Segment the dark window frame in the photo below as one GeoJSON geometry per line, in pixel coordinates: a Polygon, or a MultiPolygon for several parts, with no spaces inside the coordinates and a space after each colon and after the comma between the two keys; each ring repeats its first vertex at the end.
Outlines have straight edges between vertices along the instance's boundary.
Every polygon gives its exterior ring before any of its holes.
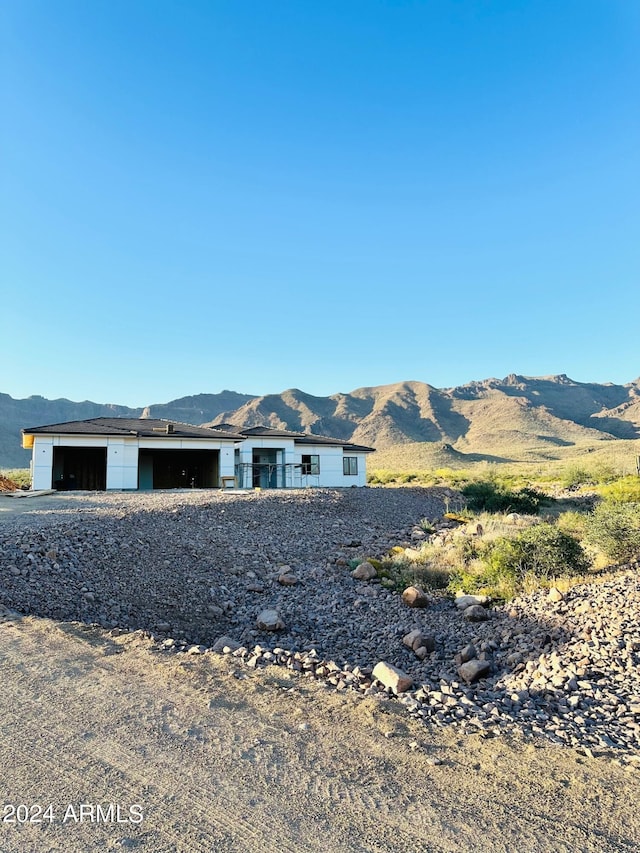
{"type": "Polygon", "coordinates": [[[343,476],[358,476],[358,456],[343,456],[343,476]]]}
{"type": "Polygon", "coordinates": [[[320,454],[302,454],[301,459],[302,468],[301,473],[304,475],[320,475],[320,454]]]}

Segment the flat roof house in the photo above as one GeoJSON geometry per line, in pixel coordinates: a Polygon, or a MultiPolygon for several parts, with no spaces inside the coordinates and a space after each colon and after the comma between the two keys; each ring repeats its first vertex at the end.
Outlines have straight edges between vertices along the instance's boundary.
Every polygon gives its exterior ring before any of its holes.
{"type": "Polygon", "coordinates": [[[242,429],[227,424],[211,427],[199,427],[161,419],[98,418],[22,429],[23,447],[32,450],[32,489],[129,490],[191,488],[217,488],[229,483],[241,488],[289,488],[315,486],[334,487],[366,484],[366,456],[374,449],[331,438],[265,427],[242,429]]]}

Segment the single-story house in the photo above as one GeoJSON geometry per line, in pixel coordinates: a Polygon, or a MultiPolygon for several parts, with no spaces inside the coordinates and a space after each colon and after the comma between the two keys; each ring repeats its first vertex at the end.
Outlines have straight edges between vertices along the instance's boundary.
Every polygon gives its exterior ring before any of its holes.
{"type": "Polygon", "coordinates": [[[31,472],[33,489],[127,490],[234,487],[243,488],[291,488],[313,486],[336,487],[366,484],[366,456],[374,449],[331,438],[265,427],[242,429],[226,424],[210,427],[201,427],[160,419],[142,419],[99,417],[90,419],[22,429],[23,447],[32,450],[31,472]]]}

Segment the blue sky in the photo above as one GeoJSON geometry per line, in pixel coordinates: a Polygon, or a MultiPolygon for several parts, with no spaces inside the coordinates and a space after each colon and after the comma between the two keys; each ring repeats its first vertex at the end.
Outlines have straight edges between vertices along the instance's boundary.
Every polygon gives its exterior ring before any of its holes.
{"type": "Polygon", "coordinates": [[[628,383],[639,375],[640,281],[640,5],[632,0],[494,0],[397,0],[5,0],[1,7],[0,276],[4,352],[0,364],[0,392],[142,405],[225,388],[258,395],[296,387],[320,395],[414,378],[444,388],[491,376],[565,374],[581,381],[628,383]]]}

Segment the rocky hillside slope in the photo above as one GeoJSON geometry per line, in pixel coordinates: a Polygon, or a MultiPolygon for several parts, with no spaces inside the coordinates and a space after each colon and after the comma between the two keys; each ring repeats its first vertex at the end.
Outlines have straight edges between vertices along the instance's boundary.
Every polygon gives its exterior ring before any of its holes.
{"type": "Polygon", "coordinates": [[[547,450],[617,439],[640,439],[640,378],[624,385],[575,382],[564,375],[533,378],[512,374],[503,379],[488,379],[442,390],[417,380],[364,388],[319,398],[296,388],[260,397],[228,391],[192,396],[139,409],[31,397],[24,401],[0,395],[0,467],[28,465],[28,455],[20,449],[20,427],[102,415],[161,417],[196,424],[215,424],[225,422],[247,427],[259,425],[316,433],[381,448],[413,443],[443,445],[467,457],[476,453],[497,461],[528,453],[544,458],[547,450]]]}

